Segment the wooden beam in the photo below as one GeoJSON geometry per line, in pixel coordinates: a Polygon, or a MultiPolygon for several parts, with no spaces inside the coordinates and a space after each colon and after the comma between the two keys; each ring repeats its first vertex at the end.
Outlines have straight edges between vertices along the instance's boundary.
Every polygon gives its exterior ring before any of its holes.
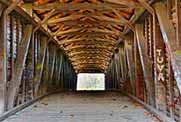
{"type": "Polygon", "coordinates": [[[105,64],[109,63],[109,61],[105,59],[100,59],[96,60],[90,59],[87,60],[79,58],[81,60],[75,61],[70,62],[73,64],[71,65],[74,65],[82,63],[84,64],[89,63],[105,63],[105,64]]]}
{"type": "Polygon", "coordinates": [[[112,46],[96,45],[76,45],[78,46],[66,47],[65,46],[65,50],[68,51],[74,50],[77,49],[86,48],[88,49],[91,48],[89,49],[94,48],[96,49],[97,48],[106,49],[111,51],[113,48],[112,46]]]}
{"type": "Polygon", "coordinates": [[[107,55],[103,53],[86,53],[88,54],[84,53],[83,54],[73,55],[74,56],[69,55],[70,59],[71,58],[82,56],[84,56],[91,57],[89,56],[96,57],[102,57],[109,58],[110,56],[111,55],[107,55]]]}
{"type": "Polygon", "coordinates": [[[6,21],[7,23],[6,17],[8,16],[3,16],[1,17],[0,18],[0,33],[1,31],[0,36],[0,92],[1,90],[0,95],[0,103],[1,101],[0,110],[1,110],[0,113],[1,114],[6,111],[7,111],[7,100],[6,102],[7,94],[6,88],[7,86],[7,51],[6,49],[7,45],[7,38],[6,40],[7,31],[6,24],[7,26],[6,21]]]}
{"type": "Polygon", "coordinates": [[[11,82],[10,83],[9,92],[8,105],[8,109],[10,109],[14,107],[14,103],[17,95],[18,93],[19,87],[21,83],[21,80],[24,68],[28,53],[30,45],[31,37],[33,26],[31,25],[26,25],[24,33],[26,35],[24,35],[20,44],[19,46],[18,44],[18,50],[17,55],[18,53],[17,61],[15,62],[17,62],[15,66],[16,66],[15,69],[14,75],[13,76],[15,77],[11,78],[14,80],[11,82]]]}
{"type": "Polygon", "coordinates": [[[126,68],[126,60],[125,51],[123,47],[120,47],[119,50],[119,55],[121,60],[120,61],[121,68],[122,78],[123,81],[126,81],[126,76],[127,78],[126,71],[127,73],[126,68]]]}
{"type": "Polygon", "coordinates": [[[181,49],[181,27],[180,29],[181,23],[181,4],[180,0],[175,0],[176,12],[176,39],[178,48],[181,49]]]}
{"type": "Polygon", "coordinates": [[[153,8],[144,0],[138,0],[143,7],[150,13],[153,15],[155,13],[153,8]]]}
{"type": "Polygon", "coordinates": [[[38,24],[34,29],[33,32],[36,32],[43,24],[47,22],[50,17],[51,19],[51,15],[52,17],[55,13],[55,9],[54,9],[50,11],[44,19],[40,22],[38,24]]]}
{"type": "Polygon", "coordinates": [[[134,68],[134,64],[131,62],[135,62],[133,60],[133,56],[132,52],[133,54],[132,46],[133,45],[129,44],[128,43],[129,40],[125,40],[125,49],[127,62],[128,66],[128,71],[129,69],[128,73],[129,71],[130,80],[133,92],[134,95],[136,95],[136,87],[135,89],[136,85],[135,83],[136,83],[135,73],[134,68]]]}
{"type": "Polygon", "coordinates": [[[0,17],[1,17],[3,13],[4,7],[2,3],[0,3],[0,17]]]}
{"type": "Polygon", "coordinates": [[[111,57],[107,58],[101,57],[96,58],[98,57],[90,57],[82,56],[80,57],[70,58],[71,61],[77,61],[78,63],[78,60],[94,60],[92,61],[97,60],[102,60],[100,59],[107,61],[109,61],[111,57]]]}
{"type": "Polygon", "coordinates": [[[106,70],[100,67],[81,67],[79,68],[75,68],[78,72],[78,73],[82,72],[86,73],[84,72],[89,72],[90,71],[95,73],[96,70],[96,72],[102,70],[100,71],[104,71],[106,70]]]}
{"type": "Polygon", "coordinates": [[[160,26],[161,31],[164,41],[164,42],[167,47],[169,52],[170,52],[171,58],[172,69],[173,69],[175,79],[180,92],[181,92],[181,56],[180,52],[181,50],[177,48],[177,44],[175,34],[175,30],[172,23],[171,22],[167,17],[167,12],[162,10],[166,10],[166,7],[164,3],[158,2],[159,3],[155,3],[154,6],[156,13],[160,26]]]}
{"type": "MultiPolygon", "coordinates": [[[[99,3],[101,2],[95,3],[90,3],[86,2],[82,3],[75,3],[77,4],[71,3],[66,3],[54,2],[52,3],[47,3],[39,5],[35,5],[34,3],[33,8],[35,10],[47,10],[45,11],[49,10],[56,9],[56,11],[63,12],[73,12],[77,10],[89,10],[91,9],[99,11],[111,11],[113,7],[114,8],[118,10],[126,10],[129,8],[125,7],[121,7],[120,5],[108,3],[99,3]]],[[[136,7],[135,5],[134,7],[136,7]]]]}
{"type": "Polygon", "coordinates": [[[40,48],[40,53],[39,51],[40,55],[39,59],[36,65],[36,75],[35,78],[36,76],[35,87],[35,95],[37,96],[39,91],[37,90],[39,90],[42,79],[43,72],[44,68],[46,55],[47,51],[48,41],[47,43],[47,38],[44,37],[41,43],[42,44],[41,47],[43,48],[40,48]]]}
{"type": "Polygon", "coordinates": [[[58,36],[66,34],[70,34],[76,32],[80,32],[82,30],[80,28],[76,29],[75,28],[71,28],[71,29],[63,31],[64,30],[61,30],[55,35],[58,36]]]}
{"type": "Polygon", "coordinates": [[[97,16],[99,15],[91,15],[93,16],[89,16],[97,19],[100,21],[106,21],[118,24],[124,25],[125,23],[124,19],[122,18],[117,19],[105,16],[106,15],[97,16]],[[123,20],[122,21],[122,19],[123,19],[123,20]]]}
{"type": "Polygon", "coordinates": [[[158,19],[160,26],[161,31],[165,42],[171,49],[171,50],[175,51],[177,49],[177,45],[174,31],[174,28],[171,22],[171,21],[166,18],[164,20],[164,17],[167,17],[167,12],[165,11],[161,11],[164,9],[166,10],[166,6],[163,3],[159,2],[154,5],[154,6],[156,13],[156,15],[158,19]]]}
{"type": "Polygon", "coordinates": [[[69,57],[72,57],[77,55],[81,55],[94,54],[96,55],[97,54],[108,56],[112,55],[111,54],[111,53],[96,51],[87,51],[89,52],[85,51],[79,51],[77,52],[70,52],[68,53],[69,57]]]}
{"type": "MultiPolygon", "coordinates": [[[[35,26],[38,24],[33,18],[32,20],[32,17],[19,6],[16,6],[14,9],[14,11],[18,13],[23,19],[27,20],[27,22],[28,22],[35,26]]],[[[6,6],[10,6],[11,4],[12,3],[8,0],[0,0],[0,4],[1,3],[6,6]]],[[[50,33],[42,27],[40,27],[40,31],[45,34],[45,35],[50,36],[50,33]]],[[[55,40],[52,39],[53,43],[55,40]]]]}
{"type": "MultiPolygon", "coordinates": [[[[103,44],[106,45],[115,46],[116,44],[116,42],[113,42],[115,43],[108,41],[110,40],[104,41],[104,39],[101,40],[82,40],[72,43],[72,45],[95,45],[95,44],[99,45],[103,44]]],[[[71,43],[65,43],[65,46],[71,45],[71,43]]]]}
{"type": "Polygon", "coordinates": [[[80,62],[78,63],[74,63],[73,66],[86,65],[108,65],[108,61],[107,63],[99,62],[89,62],[83,63],[85,62],[80,62]]]}
{"type": "Polygon", "coordinates": [[[121,0],[105,0],[105,2],[111,3],[119,5],[123,7],[133,7],[133,8],[141,6],[136,2],[131,0],[132,1],[124,0],[119,1],[121,0]]]}
{"type": "Polygon", "coordinates": [[[75,43],[69,44],[71,45],[66,45],[64,46],[65,50],[72,50],[73,49],[85,47],[86,48],[100,48],[98,47],[102,48],[107,47],[108,50],[113,49],[113,47],[114,45],[107,43],[108,44],[105,43],[104,45],[99,43],[95,43],[97,42],[88,44],[84,43],[80,44],[75,43]]]}
{"type": "Polygon", "coordinates": [[[55,62],[57,57],[57,51],[55,47],[54,46],[53,57],[53,61],[51,70],[50,75],[50,80],[49,78],[50,82],[52,82],[54,73],[55,66],[55,62]]]}
{"type": "Polygon", "coordinates": [[[74,15],[70,15],[68,16],[63,17],[59,18],[55,18],[57,19],[53,18],[49,19],[47,23],[51,25],[52,24],[56,24],[62,22],[71,20],[75,20],[79,19],[83,17],[85,17],[85,15],[78,15],[72,16],[74,15]]]}
{"type": "MultiPolygon", "coordinates": [[[[86,52],[90,52],[97,51],[111,54],[114,52],[111,51],[106,49],[100,48],[95,49],[91,48],[87,49],[89,48],[81,49],[81,48],[76,50],[70,51],[70,53],[76,53],[84,51],[86,52]]],[[[68,52],[68,53],[69,53],[69,52],[68,52]]]]}
{"type": "Polygon", "coordinates": [[[15,1],[9,5],[9,6],[4,12],[5,15],[7,15],[13,11],[16,7],[22,0],[17,0],[15,1]]]}
{"type": "Polygon", "coordinates": [[[92,34],[90,33],[94,34],[95,32],[95,35],[102,34],[103,35],[107,35],[105,34],[110,35],[121,36],[124,34],[121,32],[117,32],[108,30],[96,29],[85,29],[85,28],[81,30],[79,29],[71,29],[66,31],[62,31],[56,34],[58,35],[55,36],[67,35],[71,34],[70,35],[76,34],[77,35],[92,34]]]}
{"type": "Polygon", "coordinates": [[[105,23],[101,23],[98,21],[78,21],[70,20],[68,21],[64,21],[60,23],[51,24],[51,26],[55,26],[60,24],[63,25],[71,27],[78,27],[76,28],[81,27],[82,27],[86,25],[88,25],[92,27],[95,26],[93,27],[104,26],[112,26],[116,25],[120,27],[120,29],[123,29],[123,25],[117,23],[113,23],[106,21],[103,22],[105,23]]]}
{"type": "Polygon", "coordinates": [[[79,38],[73,38],[69,39],[61,40],[59,42],[60,45],[65,44],[73,43],[76,42],[74,43],[89,41],[96,43],[96,41],[99,41],[101,43],[106,43],[115,44],[116,40],[107,39],[101,38],[99,38],[95,37],[95,40],[93,36],[92,38],[86,37],[81,37],[79,38]]]}
{"type": "Polygon", "coordinates": [[[114,13],[120,18],[121,18],[121,22],[122,20],[125,24],[127,26],[134,32],[134,27],[130,24],[129,20],[126,19],[123,15],[119,14],[119,12],[115,9],[113,9],[114,13]]]}
{"type": "Polygon", "coordinates": [[[110,34],[100,33],[96,32],[98,33],[92,32],[86,32],[82,33],[74,32],[76,33],[69,34],[58,36],[56,37],[60,40],[75,38],[77,39],[78,38],[90,38],[94,39],[95,38],[108,39],[112,41],[113,40],[118,40],[118,36],[117,36],[110,34]]]}
{"type": "Polygon", "coordinates": [[[75,21],[79,19],[84,17],[85,18],[94,18],[100,21],[106,21],[110,23],[114,23],[119,25],[123,25],[126,23],[122,21],[122,18],[116,19],[117,18],[113,18],[103,15],[99,16],[101,15],[91,14],[80,14],[78,15],[71,15],[63,17],[56,18],[52,18],[48,20],[48,24],[51,25],[53,25],[59,23],[68,21],[73,20],[75,21]]]}
{"type": "Polygon", "coordinates": [[[84,69],[90,68],[88,69],[94,68],[98,69],[96,68],[105,69],[108,67],[104,65],[94,65],[88,64],[86,65],[82,65],[74,66],[75,69],[82,69],[86,68],[84,69]]]}
{"type": "Polygon", "coordinates": [[[59,59],[60,59],[58,72],[58,81],[62,80],[61,79],[61,72],[63,61],[63,55],[60,51],[60,55],[59,59]]]}
{"type": "Polygon", "coordinates": [[[84,60],[76,62],[70,62],[75,65],[77,64],[84,63],[82,64],[89,63],[110,63],[104,60],[105,59],[101,59],[99,60],[91,60],[93,61],[89,60],[88,61],[84,60]]]}
{"type": "Polygon", "coordinates": [[[147,54],[145,49],[146,45],[146,41],[143,34],[143,25],[139,24],[136,24],[135,27],[136,36],[137,40],[137,44],[140,57],[141,64],[143,72],[144,80],[145,80],[146,88],[148,91],[148,95],[149,103],[153,106],[155,106],[155,102],[154,89],[154,83],[152,73],[152,64],[149,60],[149,58],[147,54]]]}

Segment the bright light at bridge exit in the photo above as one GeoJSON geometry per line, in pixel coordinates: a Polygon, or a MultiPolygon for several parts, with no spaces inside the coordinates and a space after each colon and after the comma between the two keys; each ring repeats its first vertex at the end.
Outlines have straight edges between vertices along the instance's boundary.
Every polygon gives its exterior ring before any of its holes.
{"type": "Polygon", "coordinates": [[[105,90],[105,74],[101,73],[80,73],[78,74],[77,89],[79,91],[91,91],[95,90],[93,91],[100,90],[105,90]]]}

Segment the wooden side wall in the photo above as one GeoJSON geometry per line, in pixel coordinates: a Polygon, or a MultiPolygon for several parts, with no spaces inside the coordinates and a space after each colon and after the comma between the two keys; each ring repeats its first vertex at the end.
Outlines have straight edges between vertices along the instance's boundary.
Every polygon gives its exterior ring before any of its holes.
{"type": "Polygon", "coordinates": [[[121,89],[134,96],[145,103],[149,105],[156,110],[178,122],[181,122],[181,118],[180,89],[180,82],[181,74],[180,76],[181,64],[181,45],[180,47],[181,33],[180,29],[181,23],[181,1],[179,0],[166,0],[168,1],[156,2],[151,6],[155,11],[155,15],[148,12],[145,12],[135,24],[134,29],[125,36],[118,47],[118,50],[113,57],[108,70],[107,75],[108,81],[118,84],[117,86],[113,88],[121,89]]]}
{"type": "MultiPolygon", "coordinates": [[[[31,100],[37,97],[52,91],[55,90],[66,89],[70,89],[75,90],[76,86],[76,74],[70,62],[62,49],[59,48],[53,39],[46,33],[40,28],[36,31],[33,29],[37,26],[37,22],[32,22],[31,16],[25,13],[16,11],[18,9],[12,10],[9,14],[5,14],[6,9],[9,8],[4,5],[3,9],[0,6],[0,11],[2,11],[0,18],[0,80],[0,113],[2,113],[13,108],[31,100]]],[[[1,2],[0,5],[3,5],[1,2]]]]}

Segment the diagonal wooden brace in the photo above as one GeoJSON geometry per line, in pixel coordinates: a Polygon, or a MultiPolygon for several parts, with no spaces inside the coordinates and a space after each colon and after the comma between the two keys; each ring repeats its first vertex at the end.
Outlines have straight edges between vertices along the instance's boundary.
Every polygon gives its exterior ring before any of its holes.
{"type": "Polygon", "coordinates": [[[145,50],[146,44],[146,39],[144,38],[143,31],[143,26],[140,24],[136,24],[135,27],[136,36],[137,40],[138,49],[140,57],[141,65],[142,66],[144,81],[145,79],[146,88],[148,91],[149,103],[154,106],[155,105],[154,94],[154,84],[152,72],[152,62],[149,61],[149,58],[146,52],[146,48],[145,50]]]}
{"type": "Polygon", "coordinates": [[[18,53],[17,51],[18,56],[16,62],[15,71],[14,71],[12,79],[14,79],[10,82],[10,86],[8,90],[9,94],[8,103],[8,109],[10,109],[14,107],[15,100],[18,93],[19,85],[20,87],[23,72],[25,65],[25,64],[27,57],[30,45],[32,33],[33,26],[32,25],[28,25],[25,27],[25,31],[24,33],[25,35],[23,37],[21,42],[18,47],[18,53]]]}
{"type": "Polygon", "coordinates": [[[42,44],[42,47],[40,51],[40,58],[37,64],[36,65],[36,69],[35,84],[35,95],[38,95],[39,86],[40,86],[42,79],[43,72],[44,68],[46,55],[47,51],[47,48],[48,42],[45,42],[47,40],[41,40],[44,41],[42,44]]]}
{"type": "Polygon", "coordinates": [[[165,44],[170,53],[172,69],[173,69],[175,79],[177,83],[178,89],[179,87],[179,91],[181,94],[181,54],[181,50],[177,48],[177,45],[175,31],[174,27],[170,20],[165,16],[167,16],[167,12],[162,10],[166,10],[166,7],[164,3],[158,2],[159,3],[155,3],[154,6],[156,13],[156,15],[158,19],[159,25],[160,23],[160,28],[164,41],[165,44]]]}

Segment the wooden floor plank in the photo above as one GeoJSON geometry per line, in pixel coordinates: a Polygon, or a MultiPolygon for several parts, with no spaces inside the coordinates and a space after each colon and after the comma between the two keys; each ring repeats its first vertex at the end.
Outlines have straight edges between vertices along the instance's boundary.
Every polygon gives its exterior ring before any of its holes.
{"type": "Polygon", "coordinates": [[[60,93],[47,97],[40,101],[21,111],[12,116],[2,122],[159,122],[148,112],[141,106],[131,100],[127,97],[120,94],[122,93],[112,92],[67,92],[63,93],[60,93]]]}

